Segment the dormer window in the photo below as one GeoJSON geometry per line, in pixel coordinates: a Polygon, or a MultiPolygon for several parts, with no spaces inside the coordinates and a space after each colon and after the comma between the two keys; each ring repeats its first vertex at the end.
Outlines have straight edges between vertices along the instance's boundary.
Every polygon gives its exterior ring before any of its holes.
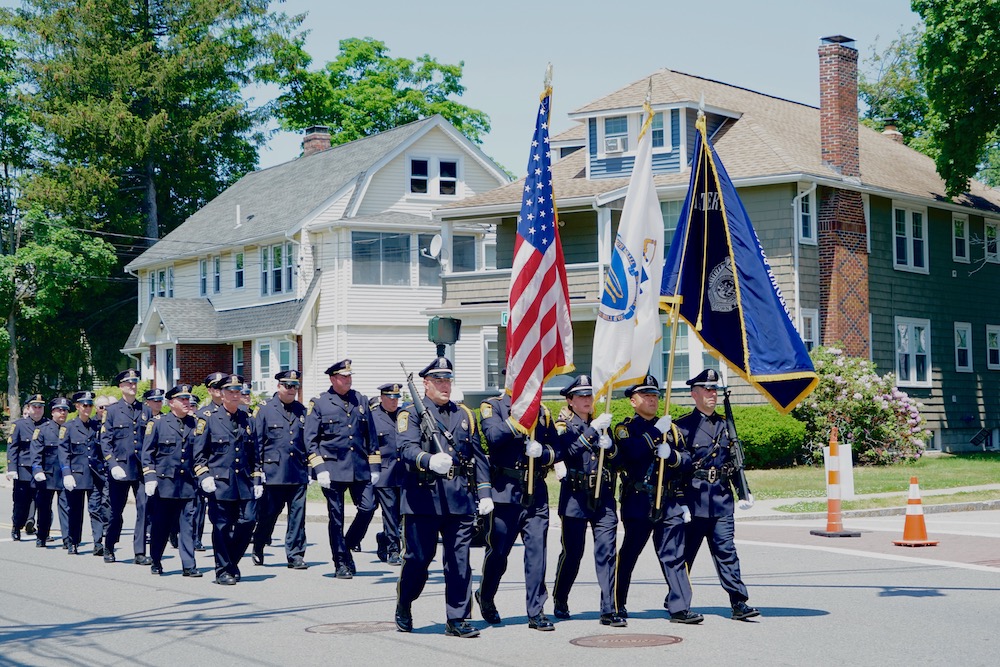
{"type": "Polygon", "coordinates": [[[628,151],[628,122],[626,116],[607,117],[604,121],[604,153],[622,153],[628,151]]]}
{"type": "Polygon", "coordinates": [[[653,115],[650,131],[651,131],[652,148],[663,148],[665,144],[664,133],[663,112],[658,112],[653,115]]]}
{"type": "Polygon", "coordinates": [[[460,184],[459,179],[460,164],[457,159],[411,157],[408,162],[409,173],[407,190],[410,195],[441,197],[455,197],[459,195],[460,184]]]}

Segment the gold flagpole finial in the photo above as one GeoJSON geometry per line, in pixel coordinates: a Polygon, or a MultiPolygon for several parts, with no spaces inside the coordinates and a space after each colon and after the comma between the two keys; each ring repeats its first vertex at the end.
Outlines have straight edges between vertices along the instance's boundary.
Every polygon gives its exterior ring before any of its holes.
{"type": "Polygon", "coordinates": [[[705,115],[705,97],[702,91],[697,117],[702,119],[705,115]]]}
{"type": "Polygon", "coordinates": [[[551,62],[549,62],[546,67],[544,81],[544,88],[551,88],[552,80],[552,72],[553,68],[551,62]]]}
{"type": "Polygon", "coordinates": [[[645,106],[651,106],[652,92],[653,81],[651,75],[648,80],[648,85],[645,100],[645,106]]]}

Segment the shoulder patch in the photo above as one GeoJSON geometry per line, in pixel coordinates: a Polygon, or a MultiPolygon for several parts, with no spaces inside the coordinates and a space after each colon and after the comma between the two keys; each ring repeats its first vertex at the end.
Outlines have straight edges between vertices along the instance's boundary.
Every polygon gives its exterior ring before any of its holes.
{"type": "Polygon", "coordinates": [[[555,427],[558,434],[561,435],[565,434],[567,430],[567,426],[565,422],[560,420],[555,423],[555,427]]]}
{"type": "Polygon", "coordinates": [[[469,429],[471,435],[475,435],[477,427],[476,420],[473,411],[463,403],[458,403],[459,407],[465,412],[468,417],[468,424],[463,419],[463,428],[469,429]]]}
{"type": "Polygon", "coordinates": [[[408,429],[409,413],[403,410],[399,415],[397,419],[397,433],[405,433],[408,429]]]}
{"type": "Polygon", "coordinates": [[[152,420],[147,423],[147,425],[145,431],[145,435],[149,435],[153,432],[155,424],[152,420]]]}
{"type": "Polygon", "coordinates": [[[491,404],[487,402],[483,402],[480,407],[481,418],[488,418],[492,417],[493,413],[493,409],[491,404]]]}
{"type": "Polygon", "coordinates": [[[619,424],[615,427],[614,432],[615,438],[621,440],[627,438],[629,434],[627,424],[624,422],[619,424]]]}
{"type": "Polygon", "coordinates": [[[201,435],[204,433],[206,422],[204,419],[198,419],[197,424],[195,435],[201,435]]]}

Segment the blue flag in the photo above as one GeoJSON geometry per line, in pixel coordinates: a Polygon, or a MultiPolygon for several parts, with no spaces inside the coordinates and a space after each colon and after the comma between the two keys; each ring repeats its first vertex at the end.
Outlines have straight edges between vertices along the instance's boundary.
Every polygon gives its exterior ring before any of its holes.
{"type": "Polygon", "coordinates": [[[787,414],[816,387],[818,379],[805,346],[791,321],[776,281],[747,213],[716,152],[706,137],[705,117],[698,117],[690,183],[663,272],[660,303],[667,310],[678,307],[680,316],[709,348],[736,372],[771,401],[782,414],[787,414]]]}

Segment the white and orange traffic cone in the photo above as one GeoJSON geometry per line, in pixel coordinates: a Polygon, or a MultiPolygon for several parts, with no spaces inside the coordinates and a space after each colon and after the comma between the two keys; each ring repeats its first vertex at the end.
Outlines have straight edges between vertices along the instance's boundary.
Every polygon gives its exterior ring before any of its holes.
{"type": "Polygon", "coordinates": [[[913,476],[910,480],[910,487],[904,529],[903,540],[894,540],[893,544],[900,546],[916,547],[927,546],[935,546],[939,543],[928,539],[917,476],[913,476]]]}
{"type": "Polygon", "coordinates": [[[828,462],[828,481],[827,485],[828,501],[827,526],[826,530],[811,530],[809,534],[826,537],[860,537],[860,532],[846,531],[843,526],[841,504],[840,469],[838,435],[838,429],[835,425],[831,429],[828,462]]]}

